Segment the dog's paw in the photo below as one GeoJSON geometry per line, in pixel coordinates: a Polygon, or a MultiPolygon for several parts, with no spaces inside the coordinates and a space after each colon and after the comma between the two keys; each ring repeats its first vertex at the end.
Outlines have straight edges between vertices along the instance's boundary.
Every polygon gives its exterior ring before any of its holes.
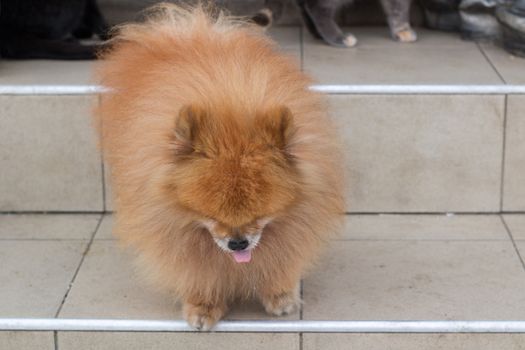
{"type": "Polygon", "coordinates": [[[263,305],[267,313],[274,315],[279,316],[290,314],[295,312],[299,309],[302,302],[300,298],[298,289],[291,292],[285,293],[275,296],[264,297],[262,300],[263,305]]]}
{"type": "Polygon", "coordinates": [[[354,47],[357,43],[357,39],[353,34],[347,33],[348,34],[341,35],[334,38],[324,38],[325,42],[334,47],[349,48],[354,47]]]}
{"type": "Polygon", "coordinates": [[[406,42],[404,43],[415,42],[417,39],[417,35],[415,31],[411,28],[399,31],[394,34],[395,39],[400,42],[406,42]]]}
{"type": "Polygon", "coordinates": [[[193,328],[198,330],[207,331],[211,329],[223,316],[225,312],[225,308],[216,306],[208,305],[194,305],[186,302],[183,309],[183,313],[184,317],[189,325],[193,328]]]}
{"type": "Polygon", "coordinates": [[[343,42],[344,46],[348,47],[352,47],[356,46],[357,42],[357,38],[354,35],[350,34],[346,34],[343,40],[343,42]]]}
{"type": "Polygon", "coordinates": [[[269,28],[272,24],[273,19],[273,15],[272,11],[268,8],[263,8],[257,13],[252,17],[252,21],[256,24],[265,29],[269,28]]]}

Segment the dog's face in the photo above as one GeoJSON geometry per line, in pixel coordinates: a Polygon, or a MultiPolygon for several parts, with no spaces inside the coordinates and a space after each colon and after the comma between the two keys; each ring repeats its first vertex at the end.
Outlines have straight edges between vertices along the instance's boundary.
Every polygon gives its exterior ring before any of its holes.
{"type": "Polygon", "coordinates": [[[245,263],[251,261],[251,252],[258,244],[265,227],[272,219],[268,217],[259,219],[239,227],[231,227],[211,219],[201,221],[204,227],[209,231],[217,245],[224,251],[231,254],[235,261],[239,263],[245,263]]]}
{"type": "Polygon", "coordinates": [[[214,240],[221,249],[232,254],[237,262],[247,262],[260,239],[265,226],[276,216],[296,200],[299,194],[299,175],[289,148],[294,136],[293,118],[288,108],[282,107],[259,113],[251,118],[226,111],[211,112],[194,106],[182,108],[176,122],[173,146],[175,153],[176,164],[174,172],[170,178],[170,186],[178,204],[194,212],[203,226],[207,228],[214,240]]]}

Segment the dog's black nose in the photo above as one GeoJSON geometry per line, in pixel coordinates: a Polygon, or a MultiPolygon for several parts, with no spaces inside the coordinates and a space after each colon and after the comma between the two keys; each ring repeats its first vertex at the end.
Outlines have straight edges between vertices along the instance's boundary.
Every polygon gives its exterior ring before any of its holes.
{"type": "Polygon", "coordinates": [[[248,240],[244,239],[230,239],[228,243],[228,248],[235,251],[238,250],[242,250],[246,248],[249,244],[248,240]]]}

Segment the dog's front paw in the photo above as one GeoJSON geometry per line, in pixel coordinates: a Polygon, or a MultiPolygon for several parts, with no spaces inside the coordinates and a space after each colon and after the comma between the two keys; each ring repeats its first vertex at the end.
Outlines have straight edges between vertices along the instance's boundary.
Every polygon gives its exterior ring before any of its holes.
{"type": "Polygon", "coordinates": [[[292,291],[276,295],[263,297],[262,300],[263,305],[267,313],[274,315],[279,316],[290,314],[296,312],[300,307],[301,303],[301,299],[299,295],[299,288],[297,288],[292,291]]]}
{"type": "Polygon", "coordinates": [[[207,331],[209,330],[224,316],[226,309],[225,307],[213,305],[196,305],[189,303],[185,303],[183,309],[183,313],[184,317],[190,326],[198,330],[207,331]]]}

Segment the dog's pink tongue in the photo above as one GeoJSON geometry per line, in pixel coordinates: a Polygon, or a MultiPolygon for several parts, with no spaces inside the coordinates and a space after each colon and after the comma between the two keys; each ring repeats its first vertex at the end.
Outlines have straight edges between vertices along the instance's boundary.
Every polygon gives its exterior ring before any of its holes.
{"type": "Polygon", "coordinates": [[[237,263],[246,263],[250,261],[251,259],[251,249],[246,249],[248,250],[236,251],[235,251],[232,253],[233,257],[237,263]]]}

